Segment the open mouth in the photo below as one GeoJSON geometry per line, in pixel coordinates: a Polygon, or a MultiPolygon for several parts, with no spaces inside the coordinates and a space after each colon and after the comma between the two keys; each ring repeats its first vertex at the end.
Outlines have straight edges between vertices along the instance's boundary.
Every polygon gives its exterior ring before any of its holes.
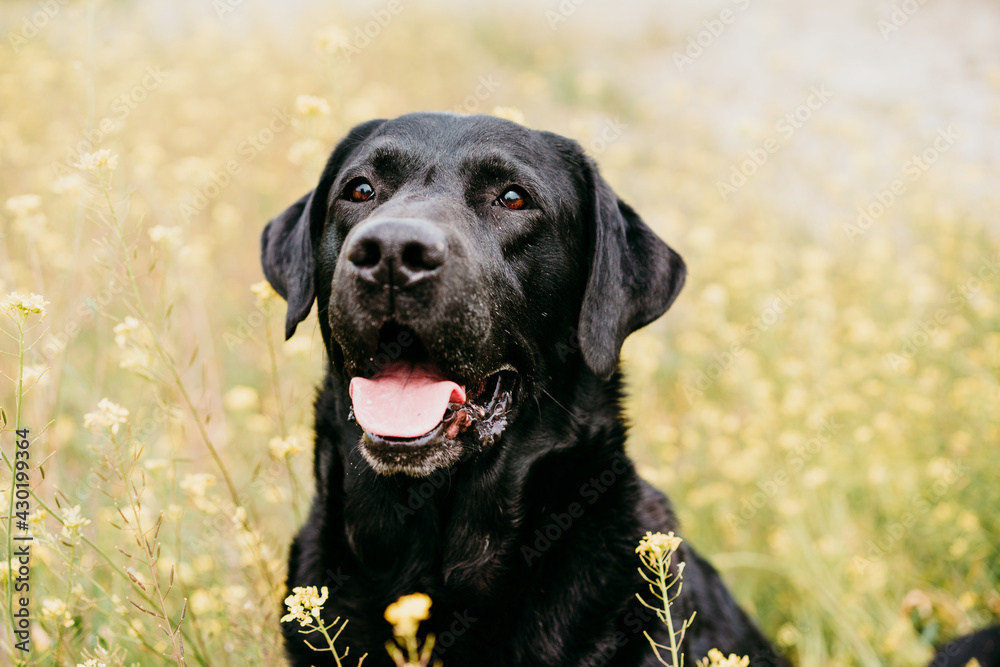
{"type": "MultiPolygon", "coordinates": [[[[452,463],[466,451],[482,450],[494,444],[505,429],[519,383],[518,374],[509,366],[502,367],[467,385],[450,379],[431,361],[416,336],[412,335],[413,343],[369,377],[359,375],[352,378],[350,384],[352,404],[351,416],[363,429],[363,451],[370,460],[375,457],[382,472],[416,472],[406,461],[433,459],[440,465],[442,456],[452,463]]],[[[387,337],[385,328],[379,339],[387,337]]]]}

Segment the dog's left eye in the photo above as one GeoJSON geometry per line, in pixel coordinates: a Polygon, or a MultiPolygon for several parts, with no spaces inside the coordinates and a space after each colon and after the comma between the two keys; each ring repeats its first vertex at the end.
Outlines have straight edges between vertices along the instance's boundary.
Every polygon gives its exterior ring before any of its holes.
{"type": "Polygon", "coordinates": [[[346,186],[343,193],[343,199],[353,202],[362,202],[366,201],[374,196],[374,189],[367,179],[359,177],[350,181],[346,186]]]}
{"type": "Polygon", "coordinates": [[[531,202],[529,197],[525,191],[519,186],[511,186],[504,191],[497,199],[495,203],[497,203],[511,210],[520,210],[530,208],[531,202]]]}

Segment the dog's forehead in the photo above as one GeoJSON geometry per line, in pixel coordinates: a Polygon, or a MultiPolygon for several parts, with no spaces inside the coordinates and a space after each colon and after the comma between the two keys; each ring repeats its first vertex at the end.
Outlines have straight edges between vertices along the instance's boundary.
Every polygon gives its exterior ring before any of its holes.
{"type": "Polygon", "coordinates": [[[530,173],[562,164],[562,155],[544,133],[493,116],[427,112],[406,115],[387,121],[355,151],[354,164],[369,163],[377,168],[382,164],[403,162],[412,167],[432,165],[439,169],[467,173],[478,164],[486,164],[530,173]]]}

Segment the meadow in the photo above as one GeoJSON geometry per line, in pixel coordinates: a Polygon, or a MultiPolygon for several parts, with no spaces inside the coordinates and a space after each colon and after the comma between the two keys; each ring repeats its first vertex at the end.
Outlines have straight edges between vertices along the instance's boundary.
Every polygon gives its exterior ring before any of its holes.
{"type": "Polygon", "coordinates": [[[658,95],[637,99],[633,64],[657,62],[672,70],[687,38],[656,22],[624,32],[601,33],[598,21],[557,9],[480,13],[388,2],[352,14],[340,7],[304,8],[290,18],[230,0],[200,4],[53,1],[3,4],[0,75],[0,322],[1,450],[0,665],[169,665],[182,637],[187,665],[283,665],[278,631],[287,547],[311,500],[312,400],[324,359],[315,312],[284,342],[284,303],[262,284],[258,243],[263,224],[312,187],[331,147],[357,122],[425,109],[499,115],[576,138],[597,160],[606,179],[688,263],[689,281],[667,316],[629,338],[623,354],[632,455],[644,476],[672,496],[684,536],[717,566],[738,599],[798,665],[924,665],[944,640],[1000,620],[1000,256],[995,179],[953,149],[969,132],[918,125],[907,102],[877,112],[892,118],[898,141],[888,145],[849,113],[825,115],[821,91],[802,90],[801,103],[776,102],[720,139],[705,108],[726,105],[725,93],[691,82],[653,82],[658,95]],[[15,649],[15,536],[31,535],[30,658],[15,649]],[[30,454],[29,531],[18,527],[15,457],[22,439],[30,454]],[[834,143],[841,150],[836,161],[808,148],[834,143]]]}

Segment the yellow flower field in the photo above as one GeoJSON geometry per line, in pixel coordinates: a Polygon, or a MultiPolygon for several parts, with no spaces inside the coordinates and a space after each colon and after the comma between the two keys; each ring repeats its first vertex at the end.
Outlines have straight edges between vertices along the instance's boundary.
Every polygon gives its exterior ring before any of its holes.
{"type": "MultiPolygon", "coordinates": [[[[623,357],[629,388],[630,452],[645,477],[670,494],[682,522],[681,536],[717,565],[739,601],[798,665],[924,665],[938,643],[1000,619],[1000,188],[968,150],[978,129],[921,124],[912,99],[865,111],[835,85],[828,107],[819,80],[778,101],[758,90],[759,107],[730,124],[709,112],[727,107],[726,89],[706,82],[716,49],[683,62],[688,34],[665,18],[605,34],[602,20],[612,7],[568,2],[458,10],[445,4],[385,2],[350,11],[346,3],[281,8],[231,0],[187,3],[5,2],[0,12],[0,231],[1,422],[0,665],[177,665],[210,665],[283,665],[279,628],[287,547],[312,497],[312,400],[324,361],[315,311],[290,341],[283,341],[284,303],[262,280],[258,241],[265,222],[312,187],[332,145],[358,121],[427,109],[499,115],[575,138],[595,156],[609,182],[687,260],[689,281],[667,316],[627,340],[623,357]],[[17,650],[17,536],[31,533],[30,659],[17,650]],[[17,451],[27,451],[32,493],[19,518],[17,451]]],[[[1000,67],[994,64],[987,119],[1000,128],[1000,67]]],[[[787,52],[770,66],[789,68],[787,52]]]]}

